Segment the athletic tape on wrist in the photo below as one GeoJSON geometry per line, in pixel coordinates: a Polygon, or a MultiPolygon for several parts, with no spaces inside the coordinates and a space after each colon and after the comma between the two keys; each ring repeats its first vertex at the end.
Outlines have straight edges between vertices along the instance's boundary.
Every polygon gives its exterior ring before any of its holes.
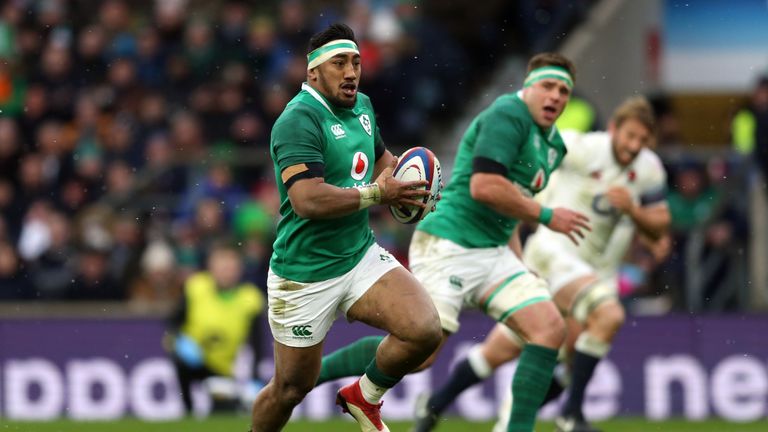
{"type": "Polygon", "coordinates": [[[357,186],[353,187],[359,191],[360,195],[359,209],[361,210],[380,203],[381,201],[381,194],[379,185],[376,183],[369,184],[357,186]]]}

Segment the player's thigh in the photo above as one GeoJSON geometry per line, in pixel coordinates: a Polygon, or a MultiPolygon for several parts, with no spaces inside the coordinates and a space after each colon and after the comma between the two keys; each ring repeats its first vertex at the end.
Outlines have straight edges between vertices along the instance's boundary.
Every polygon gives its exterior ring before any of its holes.
{"type": "Polygon", "coordinates": [[[288,280],[277,275],[270,270],[267,281],[269,325],[274,339],[281,344],[292,347],[308,347],[318,344],[323,341],[333,322],[346,285],[345,279],[346,275],[320,282],[305,283],[288,280]]]}
{"type": "Polygon", "coordinates": [[[288,392],[287,398],[300,399],[314,387],[320,372],[323,343],[307,347],[294,347],[282,344],[276,341],[274,345],[274,361],[275,367],[274,384],[279,392],[288,392]]]}
{"type": "Polygon", "coordinates": [[[529,271],[511,251],[505,251],[503,256],[497,260],[497,264],[488,279],[488,284],[478,302],[485,313],[499,322],[504,323],[517,332],[527,342],[532,341],[539,341],[542,337],[547,341],[557,339],[557,335],[564,333],[564,326],[559,312],[552,301],[546,281],[529,271]]]}
{"type": "Polygon", "coordinates": [[[412,274],[402,267],[395,267],[382,276],[346,311],[347,319],[360,321],[377,328],[385,330],[399,337],[409,338],[410,333],[415,332],[419,333],[426,330],[434,332],[438,327],[438,314],[429,296],[412,274]]]}
{"type": "Polygon", "coordinates": [[[437,315],[430,299],[419,283],[386,249],[374,243],[350,274],[348,285],[340,304],[340,308],[345,314],[348,320],[353,321],[357,320],[397,335],[407,337],[409,329],[418,334],[427,326],[437,329],[437,315]]]}
{"type": "Polygon", "coordinates": [[[540,302],[551,302],[551,296],[545,280],[532,273],[528,269],[512,251],[507,248],[502,248],[500,254],[495,260],[494,266],[488,274],[481,290],[477,291],[474,300],[485,314],[502,323],[506,321],[508,317],[520,310],[540,302]]]}
{"type": "Polygon", "coordinates": [[[589,320],[603,322],[607,320],[606,329],[619,325],[624,319],[624,311],[618,299],[618,284],[616,274],[604,276],[595,275],[591,278],[585,278],[574,283],[572,301],[568,311],[569,315],[582,324],[588,324],[589,320]]]}
{"type": "Polygon", "coordinates": [[[569,316],[573,314],[574,303],[583,292],[587,288],[598,280],[598,277],[593,273],[579,276],[561,286],[553,293],[553,300],[563,314],[569,316]]]}
{"type": "Polygon", "coordinates": [[[527,306],[516,311],[507,317],[504,321],[506,325],[520,336],[525,341],[555,348],[560,346],[565,341],[565,324],[561,314],[553,302],[549,301],[541,301],[527,306]]]}
{"type": "Polygon", "coordinates": [[[430,296],[438,312],[442,328],[449,333],[455,333],[460,327],[459,316],[465,304],[465,298],[473,298],[482,287],[484,282],[494,265],[498,252],[496,248],[484,249],[473,249],[465,248],[448,240],[425,233],[421,231],[415,231],[409,251],[409,259],[411,270],[430,296]]]}
{"type": "Polygon", "coordinates": [[[556,244],[551,245],[541,245],[528,251],[526,255],[534,262],[540,262],[538,275],[546,280],[555,303],[564,315],[569,314],[573,307],[573,301],[584,287],[594,282],[597,278],[594,267],[569,249],[565,249],[556,244]]]}

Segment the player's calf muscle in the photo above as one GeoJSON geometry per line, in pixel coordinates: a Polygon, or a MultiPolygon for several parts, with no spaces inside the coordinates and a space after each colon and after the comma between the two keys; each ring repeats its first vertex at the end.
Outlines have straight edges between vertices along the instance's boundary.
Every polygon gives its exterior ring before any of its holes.
{"type": "Polygon", "coordinates": [[[314,380],[308,379],[303,382],[291,383],[283,383],[279,386],[275,386],[275,392],[280,400],[286,405],[295,406],[299,404],[304,398],[314,387],[314,380]]]}
{"type": "Polygon", "coordinates": [[[408,369],[411,370],[418,367],[435,352],[442,340],[442,331],[438,323],[436,326],[428,320],[424,320],[419,324],[414,324],[414,327],[398,334],[393,333],[391,337],[381,346],[384,352],[382,354],[390,358],[403,356],[403,361],[408,362],[408,369]]]}

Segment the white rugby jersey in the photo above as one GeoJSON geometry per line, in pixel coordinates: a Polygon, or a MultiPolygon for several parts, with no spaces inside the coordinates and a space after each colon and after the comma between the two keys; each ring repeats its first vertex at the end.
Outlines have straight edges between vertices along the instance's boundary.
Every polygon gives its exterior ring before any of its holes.
{"type": "Polygon", "coordinates": [[[611,206],[604,193],[613,186],[627,187],[635,203],[644,204],[663,200],[666,188],[666,173],[660,159],[652,150],[644,148],[629,166],[623,167],[616,162],[613,153],[610,134],[606,132],[594,132],[585,134],[569,131],[561,133],[567,147],[568,152],[561,166],[542,195],[542,203],[549,207],[564,207],[585,214],[590,220],[592,231],[587,231],[579,246],[575,246],[567,236],[544,228],[539,228],[526,244],[526,248],[536,248],[546,244],[549,251],[555,242],[560,250],[569,250],[597,268],[609,268],[618,266],[631,242],[635,228],[630,218],[611,206]]]}

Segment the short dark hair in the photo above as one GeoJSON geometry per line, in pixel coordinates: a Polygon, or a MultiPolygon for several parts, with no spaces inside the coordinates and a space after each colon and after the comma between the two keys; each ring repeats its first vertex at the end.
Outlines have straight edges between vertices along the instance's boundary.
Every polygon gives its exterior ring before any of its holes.
{"type": "Polygon", "coordinates": [[[307,54],[333,40],[342,39],[352,40],[357,44],[353,30],[345,24],[341,23],[334,23],[328,27],[328,28],[313,35],[310,39],[307,54]]]}
{"type": "Polygon", "coordinates": [[[534,56],[529,60],[527,68],[527,74],[538,68],[546,66],[555,66],[563,68],[567,70],[571,76],[574,85],[576,81],[576,68],[572,61],[559,53],[545,52],[546,53],[541,53],[534,56]]]}

